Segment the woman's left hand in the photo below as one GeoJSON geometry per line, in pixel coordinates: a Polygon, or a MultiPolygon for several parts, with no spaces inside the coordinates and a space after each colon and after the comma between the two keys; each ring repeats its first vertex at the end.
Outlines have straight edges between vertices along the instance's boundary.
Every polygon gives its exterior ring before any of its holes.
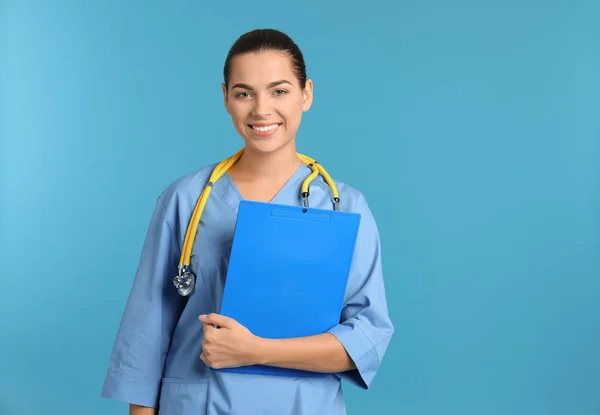
{"type": "Polygon", "coordinates": [[[203,323],[204,337],[202,344],[203,353],[199,357],[204,363],[214,369],[229,368],[256,364],[256,352],[260,349],[257,345],[260,338],[254,335],[245,327],[233,319],[214,313],[210,313],[212,314],[199,316],[199,320],[203,323]],[[214,327],[215,324],[219,328],[214,327]]]}

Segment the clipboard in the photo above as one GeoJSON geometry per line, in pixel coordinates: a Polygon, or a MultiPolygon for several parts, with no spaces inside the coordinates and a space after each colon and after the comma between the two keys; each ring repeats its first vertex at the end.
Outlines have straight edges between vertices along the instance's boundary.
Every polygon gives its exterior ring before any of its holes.
{"type": "MultiPolygon", "coordinates": [[[[222,315],[233,318],[259,337],[278,339],[309,336],[324,333],[339,323],[357,238],[361,214],[250,201],[240,201],[229,264],[220,311],[222,315]]],[[[257,365],[213,370],[218,372],[307,377],[324,377],[328,374],[294,369],[257,365]]]]}

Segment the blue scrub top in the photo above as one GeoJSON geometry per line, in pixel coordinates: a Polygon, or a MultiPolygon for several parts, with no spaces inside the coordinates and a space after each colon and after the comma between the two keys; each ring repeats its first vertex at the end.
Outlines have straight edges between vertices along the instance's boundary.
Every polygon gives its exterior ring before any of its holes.
{"type": "MultiPolygon", "coordinates": [[[[242,197],[227,172],[215,183],[202,216],[192,254],[190,267],[197,277],[196,288],[188,301],[179,295],[172,281],[177,272],[183,240],[196,202],[216,164],[201,169],[174,182],[159,196],[146,237],[139,264],[113,348],[102,392],[103,397],[150,407],[159,407],[159,415],[275,414],[312,415],[346,414],[341,379],[364,389],[369,387],[381,363],[394,330],[388,312],[382,270],[380,239],[375,221],[363,195],[348,185],[335,181],[340,194],[340,210],[361,213],[361,221],[340,323],[329,330],[343,344],[358,369],[321,378],[281,377],[214,372],[201,361],[203,330],[198,315],[219,312],[238,209],[242,197]]],[[[313,172],[303,164],[273,199],[273,203],[302,206],[301,183],[313,172]]],[[[332,194],[326,182],[320,176],[311,183],[310,207],[332,209],[332,194]]]]}

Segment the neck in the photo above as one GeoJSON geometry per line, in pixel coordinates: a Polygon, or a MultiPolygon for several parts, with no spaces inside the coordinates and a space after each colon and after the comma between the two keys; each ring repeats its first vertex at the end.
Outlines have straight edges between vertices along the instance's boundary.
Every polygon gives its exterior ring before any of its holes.
{"type": "Polygon", "coordinates": [[[262,179],[278,181],[287,179],[299,168],[302,163],[297,156],[295,145],[291,145],[280,149],[272,153],[262,153],[253,149],[246,147],[243,154],[236,164],[231,168],[236,176],[251,180],[256,179],[262,179]]]}

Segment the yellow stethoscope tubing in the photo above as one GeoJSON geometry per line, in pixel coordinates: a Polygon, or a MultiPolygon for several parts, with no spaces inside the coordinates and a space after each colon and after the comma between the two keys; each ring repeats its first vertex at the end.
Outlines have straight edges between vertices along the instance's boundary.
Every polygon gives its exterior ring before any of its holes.
{"type": "Polygon", "coordinates": [[[334,182],[323,166],[313,159],[307,156],[302,154],[298,154],[299,159],[305,164],[313,170],[313,174],[310,175],[304,182],[302,188],[302,193],[308,193],[308,188],[313,179],[317,177],[318,173],[322,175],[327,183],[331,189],[333,193],[334,200],[339,203],[339,194],[336,187],[334,182]],[[316,171],[313,167],[316,167],[316,171]]]}
{"type": "MultiPolygon", "coordinates": [[[[196,204],[189,223],[184,240],[179,267],[180,272],[190,264],[193,243],[199,224],[201,216],[206,204],[211,191],[214,184],[222,175],[226,173],[233,164],[238,161],[244,150],[243,148],[234,155],[220,162],[214,169],[196,204]]],[[[302,187],[302,194],[306,207],[309,194],[309,188],[310,184],[320,173],[331,188],[335,202],[334,209],[339,211],[339,194],[335,184],[325,169],[317,162],[313,159],[305,155],[298,153],[298,158],[313,171],[304,181],[302,187]]]]}
{"type": "Polygon", "coordinates": [[[244,150],[242,149],[232,156],[220,162],[213,171],[197,202],[187,229],[183,247],[180,263],[180,269],[185,266],[189,266],[191,256],[193,241],[193,237],[190,235],[195,235],[197,231],[202,213],[206,204],[214,183],[240,158],[244,150]]]}

